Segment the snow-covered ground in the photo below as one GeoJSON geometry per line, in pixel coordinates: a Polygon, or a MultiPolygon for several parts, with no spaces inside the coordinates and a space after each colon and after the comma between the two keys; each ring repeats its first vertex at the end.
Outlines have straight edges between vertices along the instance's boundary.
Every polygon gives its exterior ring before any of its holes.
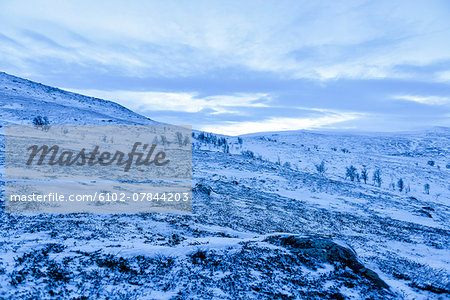
{"type": "MultiPolygon", "coordinates": [[[[195,131],[193,159],[193,215],[148,214],[122,215],[69,214],[65,215],[11,215],[1,212],[0,261],[0,297],[9,298],[144,298],[148,299],[183,298],[333,298],[447,299],[450,295],[450,128],[437,128],[424,132],[389,134],[363,134],[304,131],[265,133],[234,137],[210,135],[208,139],[198,137],[202,134],[195,131]],[[370,173],[368,182],[346,179],[346,167],[355,166],[359,175],[364,167],[370,173]],[[381,187],[372,181],[373,172],[379,168],[381,175],[381,187]],[[326,171],[322,174],[317,173],[316,166],[324,161],[326,171]],[[401,177],[405,188],[400,192],[397,183],[401,177]],[[429,193],[425,193],[424,184],[430,184],[429,193]]],[[[154,124],[154,122],[112,102],[77,95],[0,73],[0,127],[9,124],[29,124],[36,115],[47,116],[51,124],[154,124]]],[[[4,164],[4,137],[0,134],[0,164],[4,164]]]]}

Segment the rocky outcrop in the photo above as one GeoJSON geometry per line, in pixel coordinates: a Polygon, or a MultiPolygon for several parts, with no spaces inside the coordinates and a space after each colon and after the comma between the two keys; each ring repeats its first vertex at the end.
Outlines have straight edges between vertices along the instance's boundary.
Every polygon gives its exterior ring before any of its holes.
{"type": "Polygon", "coordinates": [[[333,242],[330,238],[311,236],[313,237],[305,237],[293,235],[275,235],[267,238],[266,241],[276,245],[283,246],[296,254],[324,263],[325,262],[343,267],[348,267],[356,273],[370,280],[378,288],[389,289],[389,286],[373,271],[367,268],[361,263],[358,260],[355,252],[350,249],[333,242]]]}

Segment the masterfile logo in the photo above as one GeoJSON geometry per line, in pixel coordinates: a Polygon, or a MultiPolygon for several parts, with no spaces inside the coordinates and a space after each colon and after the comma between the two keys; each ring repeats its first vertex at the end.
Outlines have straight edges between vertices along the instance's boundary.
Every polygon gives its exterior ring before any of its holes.
{"type": "Polygon", "coordinates": [[[101,166],[109,166],[115,162],[118,166],[124,166],[124,171],[128,172],[132,166],[135,156],[136,158],[135,165],[137,166],[155,164],[155,166],[166,166],[171,160],[165,159],[167,154],[163,151],[158,151],[152,159],[153,154],[157,145],[153,144],[149,147],[149,144],[144,144],[142,147],[144,151],[149,148],[144,160],[144,152],[139,152],[138,147],[143,144],[140,142],[135,142],[132,149],[128,154],[117,150],[114,154],[108,151],[100,152],[99,150],[100,146],[96,145],[93,150],[87,153],[85,148],[82,148],[80,152],[76,153],[69,151],[60,151],[60,148],[57,144],[50,147],[47,145],[34,145],[29,147],[30,155],[26,165],[28,166],[34,163],[41,166],[48,157],[46,162],[48,165],[71,166],[71,165],[82,166],[86,165],[91,166],[98,164],[101,166]],[[36,157],[36,163],[34,161],[36,157]]]}

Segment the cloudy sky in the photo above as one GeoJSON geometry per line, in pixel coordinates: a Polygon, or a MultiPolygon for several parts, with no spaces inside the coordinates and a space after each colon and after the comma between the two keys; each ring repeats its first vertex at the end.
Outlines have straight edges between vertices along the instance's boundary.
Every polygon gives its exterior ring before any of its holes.
{"type": "Polygon", "coordinates": [[[378,131],[414,130],[434,126],[450,126],[450,1],[164,1],[16,1],[0,0],[0,70],[57,87],[115,101],[153,119],[174,124],[192,124],[194,128],[233,135],[261,131],[305,129],[344,129],[378,131]]]}

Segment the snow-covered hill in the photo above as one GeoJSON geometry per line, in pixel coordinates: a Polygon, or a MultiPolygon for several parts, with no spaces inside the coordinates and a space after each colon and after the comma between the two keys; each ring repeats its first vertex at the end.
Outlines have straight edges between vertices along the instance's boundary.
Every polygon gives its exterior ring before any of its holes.
{"type": "MultiPolygon", "coordinates": [[[[11,215],[0,212],[0,298],[140,298],[155,299],[178,298],[341,299],[380,298],[403,299],[449,298],[450,292],[450,234],[449,147],[450,132],[448,128],[439,128],[426,132],[394,134],[354,134],[299,131],[257,134],[240,137],[215,136],[195,133],[193,158],[194,194],[194,213],[190,215],[145,214],[133,215],[11,215]],[[350,165],[356,166],[358,174],[364,166],[369,170],[369,182],[345,179],[346,168],[350,165]],[[381,170],[382,186],[373,183],[372,176],[375,169],[381,170]],[[401,177],[406,185],[401,192],[390,187],[391,180],[395,184],[401,177]],[[325,161],[325,173],[319,174],[314,165],[325,161]],[[423,187],[427,182],[431,187],[428,195],[423,187]]],[[[36,115],[47,116],[51,124],[151,124],[155,122],[114,103],[66,92],[2,73],[0,77],[0,126],[7,124],[29,124],[36,115]]],[[[0,164],[4,162],[4,138],[0,135],[0,164]]]]}
{"type": "Polygon", "coordinates": [[[358,175],[365,168],[369,176],[367,183],[373,184],[373,172],[378,169],[381,173],[381,186],[394,192],[398,190],[398,182],[401,178],[404,183],[403,191],[396,194],[406,196],[416,196],[428,202],[434,202],[444,204],[450,204],[450,128],[438,127],[422,132],[400,133],[354,134],[315,132],[302,131],[298,132],[284,132],[265,134],[256,134],[243,137],[243,150],[250,150],[266,159],[276,162],[279,158],[281,164],[289,163],[292,168],[317,174],[317,165],[324,161],[326,177],[338,180],[345,180],[346,168],[352,165],[356,168],[358,175]],[[430,193],[425,193],[424,188],[426,184],[430,184],[430,193]]]}
{"type": "Polygon", "coordinates": [[[50,120],[52,124],[64,124],[83,125],[106,124],[114,122],[124,124],[155,124],[156,122],[133,112],[126,108],[116,103],[96,98],[84,96],[70,92],[37,83],[1,72],[0,73],[0,115],[1,125],[12,124],[31,125],[34,117],[38,115],[45,116],[50,120]]]}

